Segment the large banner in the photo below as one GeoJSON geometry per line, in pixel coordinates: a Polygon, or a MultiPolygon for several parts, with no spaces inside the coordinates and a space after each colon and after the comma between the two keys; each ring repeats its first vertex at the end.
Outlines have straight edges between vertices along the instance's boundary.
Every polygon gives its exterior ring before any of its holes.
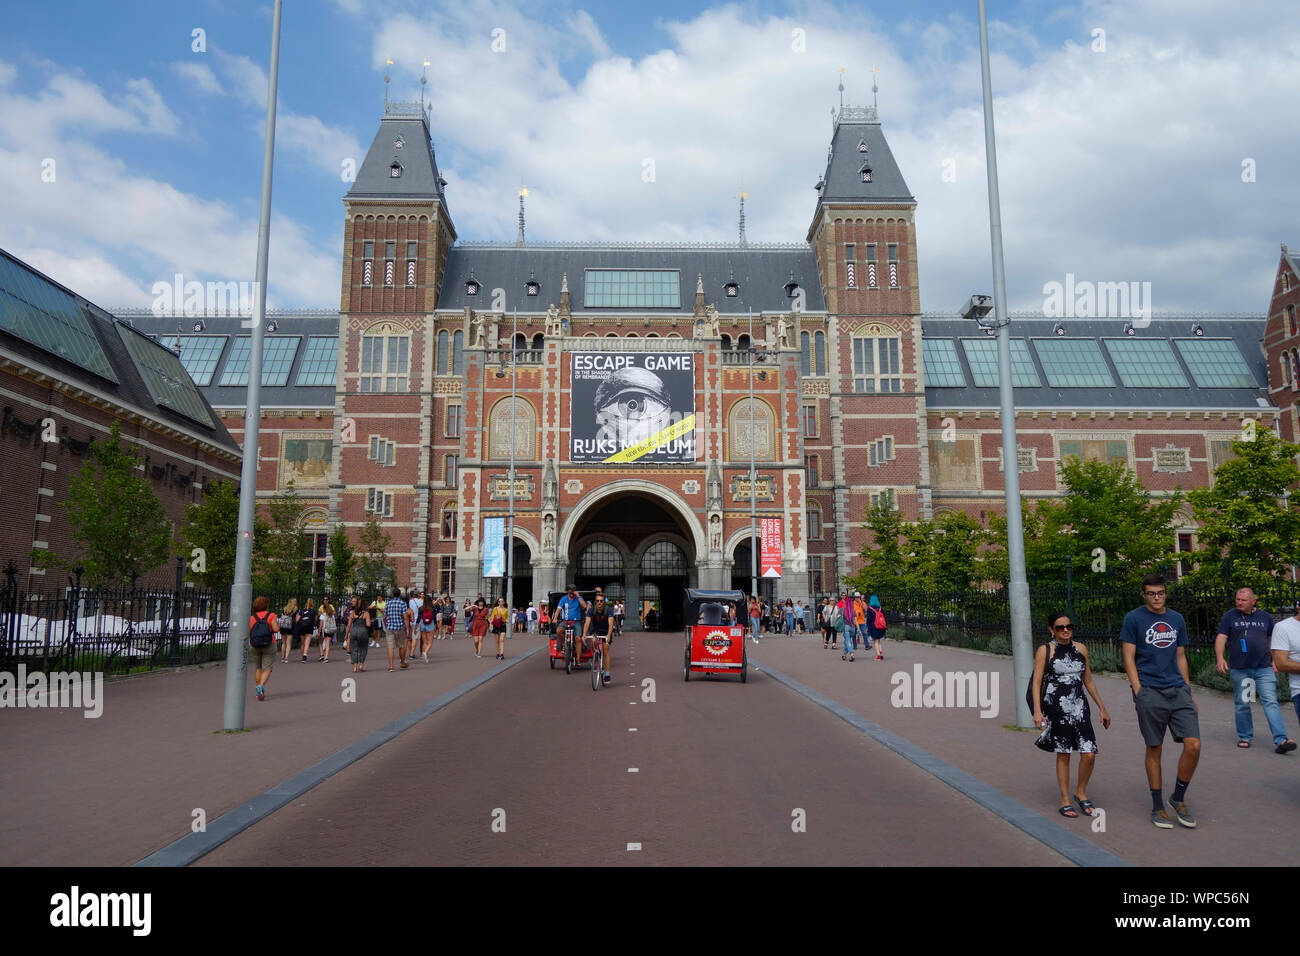
{"type": "Polygon", "coordinates": [[[691,462],[695,461],[694,406],[694,353],[620,353],[604,352],[572,354],[570,441],[570,461],[578,462],[624,463],[631,462],[691,462]]]}
{"type": "Polygon", "coordinates": [[[505,577],[505,518],[501,517],[484,518],[483,547],[483,577],[505,577]]]}
{"type": "Polygon", "coordinates": [[[781,578],[782,543],[781,518],[760,518],[760,576],[764,578],[781,578]]]}

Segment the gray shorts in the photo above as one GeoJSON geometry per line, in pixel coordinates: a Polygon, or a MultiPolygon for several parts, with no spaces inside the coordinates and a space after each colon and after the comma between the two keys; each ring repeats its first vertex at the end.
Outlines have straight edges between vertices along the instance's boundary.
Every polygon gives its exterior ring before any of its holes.
{"type": "Polygon", "coordinates": [[[278,647],[273,643],[263,648],[256,648],[249,644],[248,660],[252,669],[269,671],[273,669],[278,647]]]}
{"type": "Polygon", "coordinates": [[[1190,686],[1185,685],[1175,688],[1156,688],[1143,686],[1134,699],[1139,725],[1145,744],[1151,747],[1161,746],[1167,728],[1175,743],[1180,743],[1186,738],[1200,738],[1198,714],[1192,700],[1190,686]]]}

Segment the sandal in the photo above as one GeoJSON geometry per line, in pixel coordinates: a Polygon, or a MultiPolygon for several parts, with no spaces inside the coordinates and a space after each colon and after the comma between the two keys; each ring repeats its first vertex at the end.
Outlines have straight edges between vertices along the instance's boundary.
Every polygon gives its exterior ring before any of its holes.
{"type": "Polygon", "coordinates": [[[1251,742],[1246,740],[1239,740],[1237,744],[1238,748],[1243,749],[1247,749],[1251,747],[1251,742]]]}
{"type": "Polygon", "coordinates": [[[842,653],[841,658],[842,661],[846,661],[847,657],[844,653],[843,655],[842,653]]]}
{"type": "Polygon", "coordinates": [[[1078,813],[1074,810],[1073,806],[1067,804],[1060,807],[1058,811],[1060,815],[1067,818],[1074,819],[1078,817],[1078,813]]]}
{"type": "Polygon", "coordinates": [[[848,658],[849,661],[851,662],[855,660],[854,655],[850,654],[848,658]]]}
{"type": "Polygon", "coordinates": [[[1095,806],[1092,801],[1085,799],[1079,799],[1076,794],[1075,801],[1084,815],[1091,818],[1094,814],[1095,806]]]}

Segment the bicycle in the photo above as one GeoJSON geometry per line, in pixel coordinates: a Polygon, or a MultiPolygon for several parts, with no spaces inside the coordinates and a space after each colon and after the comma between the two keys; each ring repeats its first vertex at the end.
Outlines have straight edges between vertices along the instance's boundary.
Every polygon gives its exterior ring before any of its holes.
{"type": "Polygon", "coordinates": [[[592,691],[599,689],[603,682],[603,676],[605,656],[605,644],[610,639],[606,636],[594,636],[596,643],[591,660],[592,691]]]}

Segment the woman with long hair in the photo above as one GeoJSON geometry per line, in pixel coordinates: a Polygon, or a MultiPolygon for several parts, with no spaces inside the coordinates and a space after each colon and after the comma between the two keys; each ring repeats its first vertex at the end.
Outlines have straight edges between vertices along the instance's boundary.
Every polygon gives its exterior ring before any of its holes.
{"type": "Polygon", "coordinates": [[[309,597],[305,608],[300,615],[296,628],[301,639],[300,643],[302,651],[301,662],[307,662],[312,640],[318,625],[318,616],[314,599],[309,597]]]}
{"type": "Polygon", "coordinates": [[[349,649],[354,673],[364,672],[370,641],[370,633],[371,617],[369,611],[363,607],[363,603],[360,595],[353,595],[349,602],[349,606],[345,619],[345,643],[349,649]]]}
{"type": "Polygon", "coordinates": [[[320,607],[320,635],[321,655],[319,659],[322,662],[329,662],[329,654],[331,642],[337,630],[337,610],[332,604],[328,595],[324,595],[320,607]]]}
{"type": "Polygon", "coordinates": [[[504,647],[505,635],[510,614],[504,597],[500,597],[491,611],[490,618],[491,629],[496,639],[497,650],[496,660],[505,660],[504,647]]]}
{"type": "Polygon", "coordinates": [[[485,599],[481,597],[474,602],[470,616],[469,631],[474,643],[476,658],[481,658],[481,651],[483,639],[487,633],[489,625],[489,611],[485,599]]]}
{"type": "Polygon", "coordinates": [[[289,625],[289,635],[282,643],[282,663],[288,663],[289,658],[297,631],[299,612],[298,602],[296,598],[291,598],[285,607],[281,616],[289,625]]]}
{"type": "Polygon", "coordinates": [[[1073,793],[1073,801],[1084,815],[1092,817],[1096,807],[1087,797],[1087,785],[1094,769],[1097,744],[1084,691],[1096,701],[1105,730],[1110,727],[1110,717],[1098,694],[1090,667],[1087,647],[1073,641],[1073,628],[1070,615],[1064,612],[1055,612],[1048,616],[1048,627],[1054,640],[1039,647],[1035,654],[1033,675],[1030,686],[1034,725],[1043,731],[1034,744],[1042,750],[1056,754],[1056,773],[1060,794],[1059,815],[1068,818],[1077,818],[1069,791],[1071,753],[1080,754],[1077,786],[1073,793]]]}

